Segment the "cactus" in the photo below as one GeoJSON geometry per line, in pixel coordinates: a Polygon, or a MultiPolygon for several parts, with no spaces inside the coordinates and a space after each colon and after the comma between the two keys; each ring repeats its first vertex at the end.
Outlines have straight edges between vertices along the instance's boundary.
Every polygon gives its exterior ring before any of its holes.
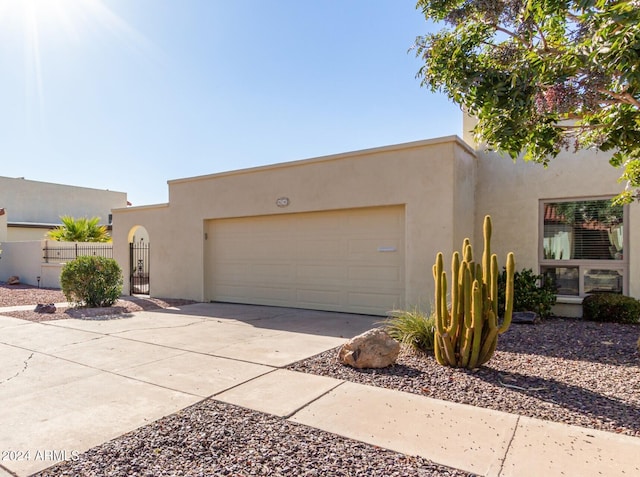
{"type": "Polygon", "coordinates": [[[438,363],[454,367],[476,368],[488,362],[496,348],[498,335],[506,332],[510,325],[513,307],[513,290],[515,261],[513,252],[507,255],[506,274],[506,300],[504,317],[502,323],[498,323],[498,269],[497,254],[491,254],[490,244],[492,231],[491,217],[486,215],[483,228],[484,248],[481,264],[473,261],[473,252],[469,238],[464,240],[461,255],[455,251],[452,258],[451,304],[447,307],[447,280],[442,253],[438,253],[433,269],[435,284],[435,335],[434,352],[438,363]]]}

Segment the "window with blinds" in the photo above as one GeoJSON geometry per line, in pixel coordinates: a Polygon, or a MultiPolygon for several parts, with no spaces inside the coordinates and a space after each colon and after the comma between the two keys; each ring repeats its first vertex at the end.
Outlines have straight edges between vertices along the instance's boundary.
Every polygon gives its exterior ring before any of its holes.
{"type": "Polygon", "coordinates": [[[555,282],[559,295],[581,296],[596,292],[608,292],[623,293],[625,287],[626,263],[624,250],[625,244],[625,206],[612,204],[611,199],[595,199],[593,200],[562,200],[541,202],[541,230],[540,257],[541,273],[555,282]]]}

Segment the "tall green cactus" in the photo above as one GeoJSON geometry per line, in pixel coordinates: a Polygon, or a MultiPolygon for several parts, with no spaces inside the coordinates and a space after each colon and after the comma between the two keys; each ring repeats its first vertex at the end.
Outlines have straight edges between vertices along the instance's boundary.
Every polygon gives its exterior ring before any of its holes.
{"type": "Polygon", "coordinates": [[[438,253],[434,266],[436,327],[435,332],[435,358],[441,364],[455,367],[476,368],[489,361],[496,348],[498,335],[504,333],[510,327],[513,307],[513,292],[515,261],[513,252],[507,255],[506,305],[502,324],[498,323],[498,269],[497,254],[491,254],[490,244],[492,231],[491,216],[486,216],[484,220],[484,250],[481,264],[474,261],[470,239],[463,240],[462,255],[455,251],[452,258],[451,304],[447,307],[447,280],[442,253],[438,253]]]}

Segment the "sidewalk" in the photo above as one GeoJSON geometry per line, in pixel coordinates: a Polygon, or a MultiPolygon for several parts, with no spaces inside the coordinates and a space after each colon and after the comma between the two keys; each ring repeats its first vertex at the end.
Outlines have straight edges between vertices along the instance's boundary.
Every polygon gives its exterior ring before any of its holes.
{"type": "Polygon", "coordinates": [[[509,414],[492,410],[443,401],[407,393],[284,370],[277,370],[213,397],[218,400],[287,418],[293,421],[374,445],[411,455],[419,455],[440,464],[490,477],[591,476],[640,476],[640,438],[621,435],[509,414]]]}
{"type": "MultiPolygon", "coordinates": [[[[0,316],[0,354],[4,357],[0,375],[0,452],[17,451],[29,448],[79,453],[201,400],[210,398],[283,417],[292,421],[410,455],[418,455],[444,465],[486,476],[640,476],[640,438],[632,437],[534,419],[331,378],[285,370],[286,365],[340,345],[346,336],[353,336],[374,326],[376,318],[334,313],[241,305],[197,304],[183,307],[180,311],[137,312],[125,319],[105,320],[72,319],[38,323],[0,316]]],[[[0,460],[0,477],[15,475],[25,476],[56,463],[44,461],[0,460]]]]}

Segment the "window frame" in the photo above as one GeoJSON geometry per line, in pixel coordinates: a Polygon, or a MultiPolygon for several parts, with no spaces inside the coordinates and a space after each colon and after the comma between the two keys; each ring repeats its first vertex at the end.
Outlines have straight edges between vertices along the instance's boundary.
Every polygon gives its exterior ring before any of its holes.
{"type": "Polygon", "coordinates": [[[583,197],[561,198],[553,198],[539,199],[538,262],[539,273],[544,275],[544,268],[578,268],[578,286],[579,290],[578,295],[566,295],[558,294],[559,297],[583,298],[590,293],[585,293],[585,272],[590,269],[613,270],[619,271],[622,276],[622,295],[628,295],[629,254],[630,247],[629,238],[629,210],[628,205],[623,205],[623,238],[624,250],[623,257],[620,261],[615,259],[607,260],[579,259],[558,260],[554,259],[546,259],[544,255],[544,230],[545,204],[549,203],[570,202],[576,202],[600,200],[610,200],[615,196],[587,196],[583,197]]]}

